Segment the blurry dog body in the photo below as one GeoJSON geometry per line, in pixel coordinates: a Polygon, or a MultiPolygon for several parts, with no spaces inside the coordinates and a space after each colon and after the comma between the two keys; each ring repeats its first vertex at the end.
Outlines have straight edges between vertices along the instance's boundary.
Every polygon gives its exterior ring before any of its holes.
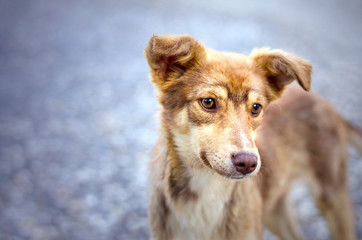
{"type": "Polygon", "coordinates": [[[261,49],[253,51],[249,57],[232,53],[221,53],[206,48],[189,36],[164,35],[152,37],[146,49],[146,55],[151,71],[152,80],[158,90],[161,107],[161,129],[158,142],[154,150],[151,168],[151,193],[149,211],[151,234],[154,239],[262,239],[263,223],[274,233],[282,239],[301,239],[300,233],[286,197],[295,180],[304,179],[309,185],[319,208],[326,219],[334,239],[355,239],[353,217],[346,179],[347,143],[352,142],[362,150],[360,135],[354,132],[325,101],[314,95],[295,88],[288,89],[282,98],[278,100],[287,85],[295,79],[304,90],[310,90],[311,65],[306,61],[291,54],[276,50],[261,49]]]}

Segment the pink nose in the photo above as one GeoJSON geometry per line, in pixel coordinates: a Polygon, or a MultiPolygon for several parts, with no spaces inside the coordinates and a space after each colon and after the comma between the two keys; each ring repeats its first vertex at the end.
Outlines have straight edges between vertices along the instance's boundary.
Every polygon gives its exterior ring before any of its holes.
{"type": "Polygon", "coordinates": [[[232,155],[232,160],[235,167],[237,171],[245,175],[246,174],[248,174],[252,172],[256,169],[257,165],[257,156],[250,153],[240,152],[232,155]]]}

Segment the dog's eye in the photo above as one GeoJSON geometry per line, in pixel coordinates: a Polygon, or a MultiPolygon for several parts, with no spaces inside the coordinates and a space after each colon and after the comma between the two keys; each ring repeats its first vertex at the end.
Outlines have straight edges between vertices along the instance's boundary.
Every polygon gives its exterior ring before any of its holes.
{"type": "Polygon", "coordinates": [[[251,109],[251,113],[253,117],[257,117],[260,113],[262,109],[262,106],[261,105],[256,103],[255,105],[254,103],[251,109]]]}
{"type": "Polygon", "coordinates": [[[211,98],[203,98],[205,99],[201,99],[200,102],[202,106],[203,107],[208,110],[211,110],[216,108],[215,100],[211,98]]]}

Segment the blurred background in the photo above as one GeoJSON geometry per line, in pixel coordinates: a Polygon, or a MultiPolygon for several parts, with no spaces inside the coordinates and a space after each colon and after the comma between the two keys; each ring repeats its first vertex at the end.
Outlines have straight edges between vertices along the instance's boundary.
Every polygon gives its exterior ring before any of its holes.
{"type": "MultiPolygon", "coordinates": [[[[189,33],[208,47],[224,51],[234,51],[247,54],[255,47],[267,46],[292,52],[311,61],[314,67],[312,88],[331,102],[343,117],[362,129],[362,2],[358,0],[243,1],[191,0],[179,1],[155,0],[64,0],[60,1],[42,0],[0,0],[0,239],[12,240],[25,239],[43,240],[56,239],[96,240],[109,239],[148,239],[149,234],[147,216],[147,178],[149,153],[156,139],[158,123],[155,114],[158,108],[154,91],[149,81],[148,68],[143,53],[150,37],[158,33],[189,33]]],[[[306,239],[331,239],[326,226],[305,189],[297,188],[294,192],[300,220],[306,239]]],[[[356,218],[358,237],[362,240],[362,158],[351,148],[349,166],[349,181],[356,218]]],[[[270,233],[266,232],[265,239],[276,239],[270,233]]]]}

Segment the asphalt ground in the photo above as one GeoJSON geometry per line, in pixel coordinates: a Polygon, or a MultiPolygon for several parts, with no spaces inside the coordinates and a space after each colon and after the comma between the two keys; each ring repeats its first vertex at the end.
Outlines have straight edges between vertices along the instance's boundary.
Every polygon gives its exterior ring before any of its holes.
{"type": "MultiPolygon", "coordinates": [[[[158,107],[148,74],[148,68],[143,53],[144,48],[152,35],[162,33],[189,33],[208,47],[223,51],[232,51],[249,54],[252,48],[266,46],[292,52],[311,61],[314,68],[312,90],[328,99],[343,117],[362,129],[362,1],[323,0],[289,1],[285,0],[269,1],[229,1],[203,0],[199,1],[85,0],[71,1],[31,0],[0,0],[0,239],[12,240],[25,239],[39,240],[60,239],[100,240],[105,239],[147,239],[149,235],[147,216],[147,178],[149,154],[156,139],[158,124],[156,114],[158,107]]],[[[326,226],[305,189],[296,187],[294,194],[303,233],[307,239],[330,239],[326,226]]],[[[356,220],[358,238],[362,240],[362,159],[352,148],[349,164],[349,181],[356,220]]],[[[265,239],[275,239],[270,233],[266,232],[265,239]]]]}

